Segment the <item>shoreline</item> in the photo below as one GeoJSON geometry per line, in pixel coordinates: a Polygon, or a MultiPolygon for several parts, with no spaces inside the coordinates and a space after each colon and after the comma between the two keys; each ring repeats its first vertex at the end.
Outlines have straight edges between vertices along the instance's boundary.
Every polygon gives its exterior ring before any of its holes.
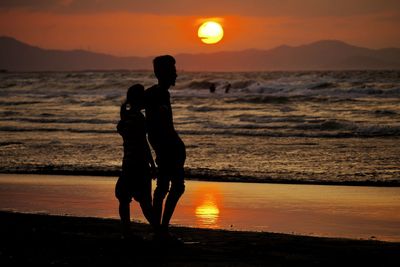
{"type": "MultiPolygon", "coordinates": [[[[18,263],[41,264],[60,264],[69,265],[87,263],[94,265],[112,264],[116,265],[129,264],[137,266],[164,266],[170,264],[174,266],[329,266],[338,266],[346,263],[358,266],[395,266],[400,260],[400,243],[371,240],[357,240],[341,238],[314,237],[286,234],[203,229],[182,227],[171,227],[171,232],[182,239],[187,243],[182,246],[169,246],[165,247],[148,240],[143,244],[132,241],[126,242],[120,238],[119,220],[87,217],[63,216],[9,212],[0,211],[0,230],[2,237],[0,252],[0,263],[5,266],[18,263]]],[[[132,229],[137,233],[146,237],[150,232],[149,225],[133,222],[132,229]]]]}
{"type": "MultiPolygon", "coordinates": [[[[354,186],[377,187],[400,187],[400,180],[396,181],[372,181],[368,180],[360,181],[334,181],[330,180],[324,181],[310,181],[287,179],[260,178],[243,176],[239,175],[233,176],[232,175],[226,176],[217,176],[208,174],[204,175],[193,173],[189,170],[185,179],[195,181],[225,182],[240,183],[278,184],[297,185],[322,185],[345,186],[354,186]]],[[[61,170],[47,169],[29,171],[25,170],[14,170],[8,171],[4,170],[0,170],[0,174],[20,174],[43,175],[52,175],[75,176],[90,176],[113,177],[119,177],[119,171],[113,170],[102,171],[98,170],[61,170]]]]}
{"type": "MultiPolygon", "coordinates": [[[[185,193],[180,201],[171,223],[172,225],[212,229],[225,229],[230,230],[298,234],[310,236],[382,240],[400,242],[400,234],[398,230],[400,225],[399,206],[399,187],[373,187],[266,184],[198,181],[187,180],[185,193]]],[[[118,202],[114,194],[116,177],[9,174],[0,174],[0,210],[23,212],[28,212],[103,218],[118,218],[118,202]]],[[[138,203],[133,200],[131,217],[138,221],[145,222],[138,203]]],[[[155,187],[155,181],[151,184],[155,187]]]]}

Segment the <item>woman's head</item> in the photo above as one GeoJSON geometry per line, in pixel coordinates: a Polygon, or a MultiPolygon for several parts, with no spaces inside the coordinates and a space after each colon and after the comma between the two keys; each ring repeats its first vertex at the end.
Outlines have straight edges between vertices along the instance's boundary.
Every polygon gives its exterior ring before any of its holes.
{"type": "Polygon", "coordinates": [[[142,109],[144,108],[144,86],[140,84],[137,84],[133,85],[128,89],[126,99],[126,103],[130,105],[132,109],[133,108],[142,109]]]}

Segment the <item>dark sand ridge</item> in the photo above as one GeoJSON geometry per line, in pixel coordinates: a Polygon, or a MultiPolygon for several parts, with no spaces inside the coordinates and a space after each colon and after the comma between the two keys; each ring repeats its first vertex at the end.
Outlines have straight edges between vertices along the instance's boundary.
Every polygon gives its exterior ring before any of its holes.
{"type": "MultiPolygon", "coordinates": [[[[340,266],[345,264],[349,266],[397,266],[400,261],[400,243],[393,243],[369,240],[357,240],[311,237],[281,234],[198,229],[194,228],[172,227],[173,233],[189,242],[200,242],[177,247],[169,246],[163,250],[156,244],[149,241],[144,244],[120,240],[119,221],[115,219],[88,218],[0,212],[1,233],[0,250],[0,266],[6,266],[12,264],[61,264],[68,265],[77,264],[104,265],[115,265],[128,264],[134,266],[282,266],[340,266]]],[[[149,236],[149,225],[133,223],[131,229],[144,236],[149,236]]]]}

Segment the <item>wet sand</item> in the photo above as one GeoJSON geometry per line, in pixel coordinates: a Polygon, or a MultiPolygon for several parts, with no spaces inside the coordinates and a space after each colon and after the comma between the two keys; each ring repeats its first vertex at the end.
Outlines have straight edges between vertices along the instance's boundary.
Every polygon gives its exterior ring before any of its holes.
{"type": "MultiPolygon", "coordinates": [[[[186,190],[173,217],[172,224],[176,226],[187,226],[197,228],[203,228],[253,231],[262,232],[287,233],[301,235],[331,237],[341,237],[357,239],[371,239],[400,242],[400,187],[372,187],[260,184],[187,181],[186,190]]],[[[118,218],[117,209],[118,204],[114,196],[115,178],[108,177],[0,174],[0,210],[61,215],[70,215],[84,217],[118,218]]],[[[136,203],[133,203],[132,216],[134,220],[144,222],[143,217],[136,203]]]]}
{"type": "MultiPolygon", "coordinates": [[[[400,243],[394,243],[369,240],[359,240],[324,238],[299,236],[282,234],[230,231],[177,227],[173,227],[171,231],[188,243],[181,246],[162,245],[150,240],[143,242],[121,240],[119,232],[119,222],[115,219],[88,218],[65,216],[57,216],[0,212],[0,266],[5,266],[17,264],[41,265],[54,264],[70,265],[85,264],[89,266],[106,265],[113,266],[120,265],[143,266],[365,266],[397,266],[400,261],[400,243]]],[[[149,225],[133,223],[132,228],[138,235],[149,236],[149,225]]]]}

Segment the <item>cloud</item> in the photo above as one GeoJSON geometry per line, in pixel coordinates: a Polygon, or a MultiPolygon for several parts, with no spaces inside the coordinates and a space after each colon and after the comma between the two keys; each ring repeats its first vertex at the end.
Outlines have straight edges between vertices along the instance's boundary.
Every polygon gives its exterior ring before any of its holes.
{"type": "Polygon", "coordinates": [[[299,17],[340,16],[347,16],[378,13],[387,11],[400,10],[400,1],[396,0],[338,0],[334,1],[328,0],[288,0],[284,1],[268,0],[221,0],[217,1],[213,0],[192,1],[188,0],[152,0],[150,1],[138,0],[31,0],[2,0],[0,3],[0,9],[27,9],[37,11],[45,11],[65,13],[91,13],[118,12],[142,13],[159,15],[202,16],[216,16],[231,15],[254,16],[295,16],[299,17]]]}

